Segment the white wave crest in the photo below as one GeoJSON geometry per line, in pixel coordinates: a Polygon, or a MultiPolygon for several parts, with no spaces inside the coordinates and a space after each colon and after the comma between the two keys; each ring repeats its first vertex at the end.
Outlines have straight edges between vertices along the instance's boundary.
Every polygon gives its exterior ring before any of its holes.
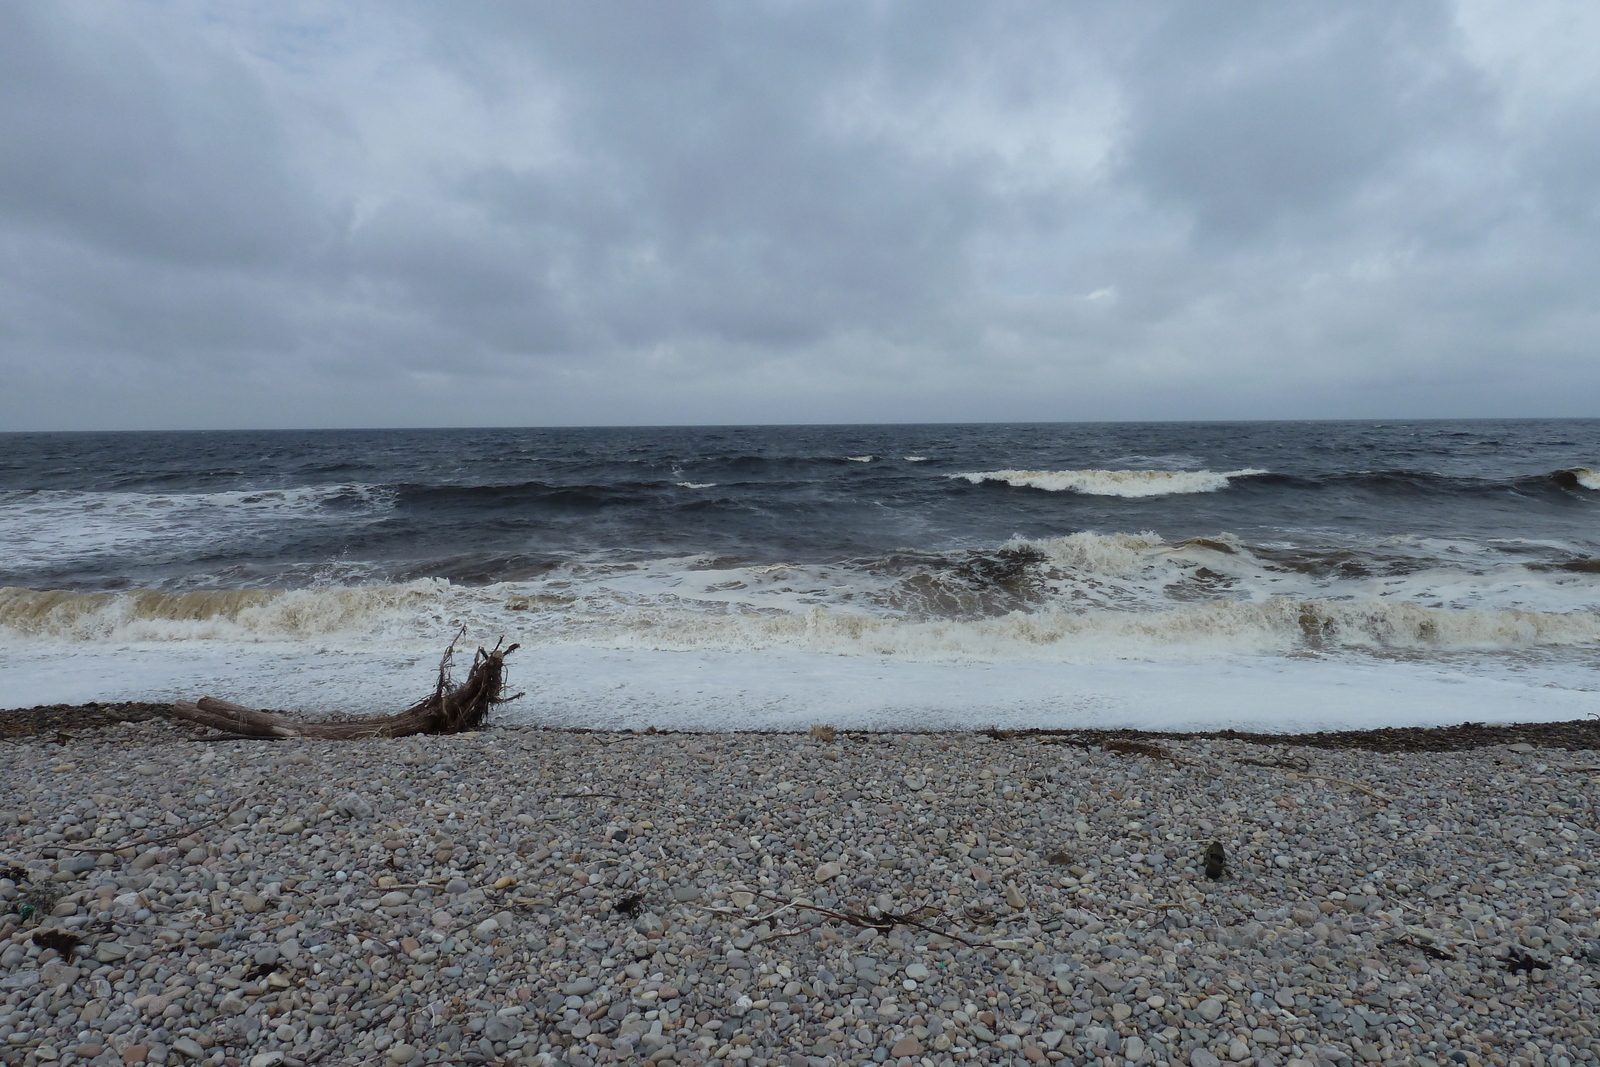
{"type": "Polygon", "coordinates": [[[763,652],[895,658],[925,663],[1165,661],[1183,662],[1228,655],[1371,655],[1442,659],[1456,653],[1567,657],[1600,643],[1600,575],[1525,567],[1490,548],[1384,543],[1326,558],[1279,545],[1250,545],[1228,534],[1171,542],[1153,533],[1079,534],[1010,542],[990,548],[819,563],[740,565],[711,555],[636,561],[597,559],[567,562],[534,579],[464,587],[442,580],[270,589],[92,592],[0,588],[0,648],[178,646],[189,642],[216,647],[424,654],[458,625],[468,626],[468,642],[492,643],[501,636],[530,645],[642,650],[763,652]]]}
{"type": "Polygon", "coordinates": [[[1578,484],[1586,489],[1600,491],[1600,471],[1579,467],[1571,469],[1571,473],[1578,484]]]}
{"type": "Polygon", "coordinates": [[[963,479],[975,485],[987,482],[1000,482],[1014,486],[1039,489],[1052,492],[1069,491],[1092,495],[1133,498],[1218,491],[1227,487],[1233,478],[1269,473],[1265,470],[1251,468],[1225,472],[1145,470],[1002,470],[948,474],[951,479],[963,479]]]}
{"type": "Polygon", "coordinates": [[[286,522],[369,521],[380,518],[394,505],[394,492],[386,487],[349,484],[201,493],[90,492],[57,490],[0,492],[0,554],[17,566],[33,566],[109,553],[134,552],[149,555],[186,545],[207,544],[220,537],[269,529],[286,522]]]}
{"type": "Polygon", "coordinates": [[[902,458],[907,462],[918,463],[927,461],[927,457],[918,455],[907,455],[902,458]]]}
{"type": "Polygon", "coordinates": [[[1264,602],[1216,602],[1153,612],[1095,611],[1076,613],[1060,609],[977,620],[905,620],[817,609],[795,616],[721,616],[675,612],[641,613],[615,620],[601,639],[616,647],[662,650],[754,651],[778,648],[844,656],[891,656],[917,662],[1002,662],[1012,660],[1080,662],[1122,658],[1160,660],[1314,651],[1414,652],[1497,651],[1526,648],[1583,645],[1600,639],[1600,614],[1431,609],[1404,602],[1306,601],[1275,597],[1264,602]]]}
{"type": "Polygon", "coordinates": [[[1063,604],[987,617],[896,616],[840,603],[761,610],[682,597],[628,597],[626,588],[566,597],[535,593],[527,582],[461,588],[436,579],[409,583],[322,589],[96,593],[0,589],[0,633],[27,644],[165,644],[195,642],[240,646],[267,644],[352,651],[426,651],[457,623],[468,626],[468,641],[491,642],[502,634],[528,645],[569,645],[673,651],[756,651],[779,649],[815,654],[903,658],[914,662],[1101,661],[1108,659],[1187,660],[1223,655],[1358,652],[1392,653],[1506,652],[1522,649],[1588,646],[1600,640],[1600,612],[1438,607],[1374,597],[1338,600],[1274,596],[1259,600],[1219,600],[1146,609],[1063,604]]]}
{"type": "Polygon", "coordinates": [[[848,456],[844,458],[851,462],[864,463],[869,463],[874,461],[878,458],[874,455],[861,455],[859,456],[848,456]]]}
{"type": "Polygon", "coordinates": [[[279,589],[210,590],[179,593],[146,590],[112,593],[93,593],[0,587],[0,631],[28,638],[48,638],[95,642],[223,641],[231,643],[296,642],[336,635],[355,636],[402,632],[415,625],[436,627],[455,589],[446,580],[426,579],[407,583],[283,590],[279,589]]]}
{"type": "Polygon", "coordinates": [[[696,483],[688,481],[680,481],[675,483],[678,487],[689,489],[702,489],[714,487],[719,483],[696,483]]]}

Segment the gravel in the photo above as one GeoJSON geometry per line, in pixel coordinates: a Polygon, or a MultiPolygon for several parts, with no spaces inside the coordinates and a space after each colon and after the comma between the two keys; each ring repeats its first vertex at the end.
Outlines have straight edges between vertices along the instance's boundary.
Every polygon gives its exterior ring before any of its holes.
{"type": "Polygon", "coordinates": [[[516,729],[381,742],[217,742],[155,720],[109,725],[81,737],[24,736],[0,749],[0,1062],[11,1064],[571,1063],[894,1064],[986,1063],[1336,1065],[1422,1062],[1565,1067],[1597,1060],[1600,973],[1593,751],[1515,741],[1447,753],[1365,751],[1209,737],[1097,745],[1057,735],[840,735],[593,733],[516,729]],[[1213,841],[1227,853],[1223,878],[1206,878],[1203,855],[1213,841]]]}

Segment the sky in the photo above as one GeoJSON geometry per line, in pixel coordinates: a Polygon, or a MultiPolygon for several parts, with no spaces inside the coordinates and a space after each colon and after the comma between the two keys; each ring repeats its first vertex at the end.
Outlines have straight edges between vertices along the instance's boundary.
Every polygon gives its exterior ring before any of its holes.
{"type": "Polygon", "coordinates": [[[1058,3],[858,0],[692,2],[42,0],[0,5],[0,430],[64,429],[1552,416],[1600,416],[1600,7],[1580,0],[1251,0],[1058,3]]]}

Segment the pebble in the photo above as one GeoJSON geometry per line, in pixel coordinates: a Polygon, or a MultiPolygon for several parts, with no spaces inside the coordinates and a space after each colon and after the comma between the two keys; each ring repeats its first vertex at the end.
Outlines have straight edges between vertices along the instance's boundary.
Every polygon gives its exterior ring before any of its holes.
{"type": "Polygon", "coordinates": [[[141,722],[46,745],[14,738],[0,754],[0,1056],[33,1063],[393,1063],[840,1065],[868,1063],[1087,1063],[1328,1067],[1407,1062],[1585,1067],[1600,1050],[1583,1027],[1599,1015],[1600,949],[1588,753],[1500,749],[1392,756],[1218,740],[1165,740],[1177,761],[1019,737],[884,734],[865,742],[790,735],[594,734],[512,728],[396,741],[213,743],[202,765],[172,726],[141,722]],[[85,944],[70,961],[31,939],[48,926],[75,932],[85,944]],[[1227,849],[1225,877],[1206,878],[1200,851],[1215,840],[1227,849]],[[1500,962],[1513,949],[1550,966],[1513,975],[1500,962]],[[866,923],[872,915],[915,915],[920,925],[866,923]],[[806,908],[863,916],[861,927],[806,908]],[[75,853],[68,841],[118,851],[75,853]]]}

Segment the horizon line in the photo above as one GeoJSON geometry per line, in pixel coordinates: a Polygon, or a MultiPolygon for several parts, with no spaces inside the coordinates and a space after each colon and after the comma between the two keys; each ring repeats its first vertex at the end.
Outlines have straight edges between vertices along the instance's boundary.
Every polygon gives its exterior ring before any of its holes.
{"type": "Polygon", "coordinates": [[[1364,423],[1378,425],[1402,423],[1529,422],[1575,422],[1600,420],[1600,415],[1570,416],[1427,416],[1272,418],[1071,419],[1055,420],[958,420],[855,422],[637,423],[577,423],[563,424],[279,426],[0,430],[0,436],[68,434],[211,433],[346,433],[412,431],[462,432],[585,430],[670,430],[777,429],[940,426],[1042,426],[1244,424],[1364,423]]]}

